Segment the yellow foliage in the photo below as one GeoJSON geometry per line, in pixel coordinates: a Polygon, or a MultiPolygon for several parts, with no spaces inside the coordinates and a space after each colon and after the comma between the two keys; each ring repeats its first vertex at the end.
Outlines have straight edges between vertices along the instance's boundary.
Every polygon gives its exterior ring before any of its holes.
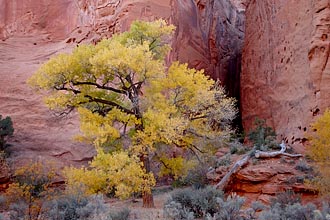
{"type": "Polygon", "coordinates": [[[129,156],[127,152],[123,151],[110,154],[100,150],[97,155],[90,164],[91,168],[90,169],[84,168],[77,169],[72,167],[65,169],[64,174],[66,178],[69,188],[76,188],[80,184],[86,186],[86,194],[92,194],[100,192],[109,193],[114,192],[116,196],[122,199],[128,198],[128,197],[137,192],[151,192],[151,187],[155,185],[155,180],[152,173],[146,173],[142,166],[142,165],[138,158],[134,156],[129,156]]]}
{"type": "Polygon", "coordinates": [[[314,186],[323,194],[330,194],[330,110],[326,110],[322,116],[318,118],[316,122],[311,125],[311,127],[314,132],[310,134],[309,139],[309,146],[310,144],[309,153],[311,157],[315,162],[315,165],[320,174],[317,178],[312,181],[313,186],[314,186]]]}
{"type": "Polygon", "coordinates": [[[39,219],[41,214],[41,210],[44,202],[53,198],[53,189],[49,188],[52,182],[55,175],[54,169],[51,164],[44,164],[40,162],[34,162],[36,163],[31,163],[16,170],[15,173],[15,179],[14,183],[10,184],[8,188],[5,193],[6,201],[8,206],[14,203],[19,204],[19,202],[24,202],[27,206],[25,210],[24,210],[24,206],[20,208],[24,211],[24,213],[27,219],[39,219]]]}
{"type": "Polygon", "coordinates": [[[168,158],[164,157],[160,159],[162,161],[163,165],[161,168],[160,175],[171,175],[176,179],[187,176],[188,172],[196,166],[196,161],[187,160],[181,157],[172,158],[168,158]]]}

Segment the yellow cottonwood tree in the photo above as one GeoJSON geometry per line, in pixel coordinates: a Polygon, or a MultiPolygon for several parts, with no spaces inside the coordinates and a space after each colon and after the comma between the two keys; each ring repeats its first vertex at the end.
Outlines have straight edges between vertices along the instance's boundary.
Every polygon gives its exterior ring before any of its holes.
{"type": "Polygon", "coordinates": [[[329,109],[324,112],[324,114],[318,118],[316,122],[311,125],[312,129],[314,132],[310,134],[309,140],[310,144],[309,152],[311,157],[315,162],[316,167],[320,174],[313,182],[313,186],[316,186],[322,194],[330,195],[330,136],[330,111],[329,109]]]}
{"type": "MultiPolygon", "coordinates": [[[[188,68],[186,64],[175,62],[168,67],[165,65],[164,58],[170,48],[167,42],[175,28],[162,20],[151,22],[135,21],[129,31],[114,36],[110,39],[106,39],[95,45],[80,45],[70,54],[61,54],[52,58],[41,67],[29,80],[30,84],[39,89],[48,91],[45,101],[49,108],[63,112],[68,112],[77,107],[80,115],[81,127],[83,134],[79,139],[91,142],[99,149],[104,149],[105,154],[112,154],[117,151],[126,150],[131,157],[138,158],[142,162],[141,166],[146,174],[142,179],[150,180],[150,159],[157,158],[164,161],[172,167],[185,167],[173,165],[176,161],[184,165],[182,155],[173,155],[173,161],[157,151],[160,145],[192,152],[198,159],[204,153],[212,153],[228,135],[230,131],[229,124],[235,116],[234,100],[226,96],[222,87],[216,82],[205,75],[203,71],[188,68]],[[181,156],[182,159],[174,159],[181,156]]],[[[143,187],[143,197],[144,207],[153,207],[153,202],[151,192],[147,187],[143,187]]],[[[95,158],[91,165],[99,162],[100,158],[95,158]]],[[[104,165],[100,170],[104,170],[106,160],[102,160],[104,165]]],[[[115,184],[119,181],[109,181],[109,184],[115,184]]],[[[186,172],[175,171],[175,175],[186,172]]],[[[109,162],[106,166],[114,166],[109,162]]],[[[136,180],[136,184],[140,184],[140,180],[136,180]]],[[[118,178],[113,173],[112,178],[118,178]]],[[[146,186],[151,186],[152,180],[146,186]]]]}

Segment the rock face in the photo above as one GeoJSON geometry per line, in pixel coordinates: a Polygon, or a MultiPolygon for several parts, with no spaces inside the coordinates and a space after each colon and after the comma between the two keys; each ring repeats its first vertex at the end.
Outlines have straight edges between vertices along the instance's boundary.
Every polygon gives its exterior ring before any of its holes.
{"type": "Polygon", "coordinates": [[[46,33],[53,38],[62,38],[70,33],[74,27],[78,24],[78,13],[75,1],[69,0],[59,0],[55,1],[45,0],[36,1],[16,0],[0,0],[0,39],[6,39],[12,36],[23,35],[31,35],[35,34],[46,33]]]}
{"type": "Polygon", "coordinates": [[[266,119],[268,124],[275,128],[278,135],[289,143],[295,146],[297,151],[304,149],[299,148],[304,141],[304,133],[309,130],[309,125],[319,113],[323,112],[330,104],[329,88],[330,78],[330,64],[329,60],[330,46],[330,0],[313,1],[309,0],[296,1],[292,0],[282,0],[274,1],[270,0],[260,1],[252,0],[246,8],[246,31],[242,65],[241,88],[243,125],[245,130],[249,130],[252,126],[255,117],[266,119]]]}

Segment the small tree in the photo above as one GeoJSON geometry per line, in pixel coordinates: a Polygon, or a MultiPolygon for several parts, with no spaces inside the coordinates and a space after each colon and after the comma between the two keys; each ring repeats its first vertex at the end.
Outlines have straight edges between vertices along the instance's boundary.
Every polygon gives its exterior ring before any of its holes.
{"type": "MultiPolygon", "coordinates": [[[[169,158],[184,158],[188,152],[199,158],[202,153],[211,153],[226,139],[230,131],[229,124],[235,115],[234,100],[226,96],[222,87],[216,82],[204,75],[203,71],[188,68],[187,64],[172,63],[168,68],[165,64],[164,58],[171,47],[166,43],[175,28],[162,20],[152,22],[145,22],[137,21],[132,24],[130,31],[114,36],[110,39],[103,40],[96,45],[80,45],[70,54],[61,54],[52,58],[40,68],[36,74],[29,80],[30,84],[37,88],[48,91],[46,102],[49,107],[65,113],[77,107],[80,114],[81,130],[85,135],[80,139],[93,143],[97,148],[104,148],[106,154],[127,149],[130,156],[137,157],[142,163],[142,168],[148,175],[151,171],[150,160],[157,158],[161,161],[163,156],[158,154],[159,146],[166,146],[171,149],[180,149],[182,153],[173,155],[169,158]]],[[[143,193],[143,201],[144,207],[153,207],[153,199],[149,189],[145,189],[143,193]]],[[[182,163],[181,159],[165,162],[175,167],[172,162],[178,161],[182,163]]]]}
{"type": "Polygon", "coordinates": [[[330,110],[326,110],[323,115],[318,118],[315,123],[312,124],[311,127],[313,131],[309,136],[309,146],[310,144],[309,152],[312,159],[316,162],[315,165],[320,174],[313,182],[313,186],[316,186],[321,193],[325,194],[330,195],[330,154],[330,110]]]}
{"type": "Polygon", "coordinates": [[[7,117],[2,119],[2,117],[0,114],[0,150],[4,150],[4,149],[6,145],[6,138],[9,136],[13,135],[14,131],[13,124],[11,118],[7,116],[7,117]]]}
{"type": "Polygon", "coordinates": [[[43,214],[43,207],[44,203],[52,197],[53,192],[50,186],[54,179],[55,174],[54,170],[50,168],[44,164],[40,162],[34,162],[26,165],[20,168],[15,171],[15,175],[14,182],[10,184],[8,189],[6,191],[5,196],[13,219],[26,219],[30,220],[39,219],[43,214]]]}

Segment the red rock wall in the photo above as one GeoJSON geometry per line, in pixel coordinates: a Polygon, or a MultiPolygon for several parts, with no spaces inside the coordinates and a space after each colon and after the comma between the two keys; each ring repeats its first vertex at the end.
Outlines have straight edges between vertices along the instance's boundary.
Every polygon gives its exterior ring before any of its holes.
{"type": "Polygon", "coordinates": [[[255,117],[267,119],[267,123],[275,129],[280,138],[285,138],[289,143],[300,147],[305,134],[309,129],[309,125],[319,113],[324,111],[330,104],[329,87],[330,73],[329,55],[330,47],[330,0],[315,1],[311,0],[303,0],[299,1],[293,0],[251,0],[246,10],[246,28],[241,80],[242,114],[243,123],[245,130],[250,130],[255,117]]]}
{"type": "Polygon", "coordinates": [[[41,32],[50,34],[54,38],[62,38],[69,34],[78,23],[77,7],[74,0],[58,0],[54,1],[48,0],[40,0],[36,1],[30,0],[0,0],[0,39],[5,39],[14,35],[19,35],[36,34],[41,32]]]}

